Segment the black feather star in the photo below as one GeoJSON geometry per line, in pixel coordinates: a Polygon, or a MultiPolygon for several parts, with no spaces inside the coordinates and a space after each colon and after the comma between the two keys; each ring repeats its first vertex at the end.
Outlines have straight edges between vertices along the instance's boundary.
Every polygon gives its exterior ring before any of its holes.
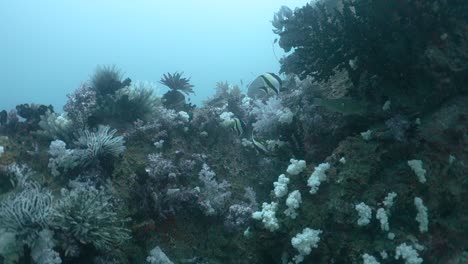
{"type": "Polygon", "coordinates": [[[174,74],[168,73],[163,75],[163,76],[160,81],[160,83],[168,87],[173,90],[177,90],[186,94],[187,95],[190,93],[194,93],[193,89],[192,89],[194,86],[190,84],[190,78],[183,78],[182,75],[184,73],[175,72],[174,74]]]}

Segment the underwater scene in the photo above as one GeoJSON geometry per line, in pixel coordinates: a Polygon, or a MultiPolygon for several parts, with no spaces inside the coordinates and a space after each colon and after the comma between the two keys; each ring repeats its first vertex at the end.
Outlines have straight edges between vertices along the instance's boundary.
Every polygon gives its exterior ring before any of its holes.
{"type": "MultiPolygon", "coordinates": [[[[46,79],[59,83],[72,77],[74,85],[59,91],[46,87],[36,87],[34,96],[7,82],[13,77],[4,69],[20,68],[14,59],[2,60],[5,83],[1,85],[0,138],[0,264],[211,264],[221,263],[270,264],[322,263],[327,264],[414,264],[427,263],[468,264],[468,0],[319,0],[296,5],[278,4],[264,21],[268,25],[264,33],[254,32],[267,38],[263,48],[247,49],[250,40],[225,39],[236,44],[228,48],[217,47],[226,57],[217,58],[222,68],[245,50],[244,69],[260,72],[217,75],[216,65],[202,65],[211,61],[198,58],[196,49],[190,51],[197,60],[173,65],[170,59],[160,62],[158,67],[169,65],[167,70],[146,80],[138,80],[145,74],[128,74],[124,65],[114,64],[110,57],[90,68],[77,63],[72,70],[46,74],[49,61],[40,59],[43,66],[36,69],[46,79]],[[208,76],[218,80],[203,86],[196,68],[213,67],[208,76]]],[[[252,7],[247,5],[233,15],[239,23],[246,23],[252,7]]],[[[191,43],[170,43],[164,51],[175,58],[179,48],[191,43]]],[[[133,9],[122,21],[139,18],[133,9]]],[[[124,45],[128,58],[140,47],[135,43],[135,51],[124,45]]],[[[195,10],[180,9],[181,14],[192,12],[201,17],[195,10]]],[[[199,32],[190,37],[195,39],[207,37],[199,32]]],[[[126,36],[113,36],[115,43],[126,36]]],[[[225,35],[209,36],[223,40],[225,35]]]]}

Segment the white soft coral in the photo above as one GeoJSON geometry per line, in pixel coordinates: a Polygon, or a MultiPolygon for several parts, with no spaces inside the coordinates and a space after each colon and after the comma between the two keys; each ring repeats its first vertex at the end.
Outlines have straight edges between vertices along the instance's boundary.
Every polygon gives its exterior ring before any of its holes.
{"type": "Polygon", "coordinates": [[[283,174],[282,174],[278,177],[278,181],[277,181],[273,183],[274,187],[274,193],[277,198],[280,198],[288,194],[288,184],[290,181],[290,179],[283,174]]]}
{"type": "Polygon", "coordinates": [[[287,169],[287,173],[291,175],[297,175],[306,169],[306,162],[303,160],[290,159],[290,164],[287,169]]]}
{"type": "Polygon", "coordinates": [[[300,233],[296,234],[296,236],[291,239],[291,243],[294,248],[298,251],[299,255],[296,255],[294,258],[295,263],[301,263],[304,259],[304,257],[310,254],[312,249],[312,248],[316,248],[318,247],[318,243],[320,240],[320,234],[323,232],[320,230],[315,230],[310,228],[306,228],[300,233]]]}
{"type": "Polygon", "coordinates": [[[327,177],[326,172],[330,167],[329,163],[322,163],[315,167],[314,171],[311,175],[308,180],[308,184],[307,185],[311,188],[310,191],[311,194],[315,194],[318,190],[321,183],[322,182],[327,180],[327,177]]]}
{"type": "Polygon", "coordinates": [[[402,243],[396,248],[395,253],[395,259],[399,259],[401,258],[405,260],[405,264],[418,264],[423,263],[423,259],[419,257],[419,255],[416,250],[410,245],[405,244],[407,243],[402,243]]]}
{"type": "Polygon", "coordinates": [[[273,97],[264,103],[260,100],[257,100],[254,107],[251,112],[255,118],[257,122],[253,123],[253,127],[256,132],[265,133],[270,133],[274,131],[280,124],[290,124],[293,119],[293,114],[289,108],[282,106],[280,99],[273,97]]]}
{"type": "Polygon", "coordinates": [[[253,213],[252,216],[255,220],[262,220],[263,223],[265,228],[272,232],[277,230],[279,227],[278,219],[276,217],[276,212],[278,208],[278,203],[274,202],[273,202],[269,204],[264,202],[262,205],[262,211],[258,211],[253,213]]]}

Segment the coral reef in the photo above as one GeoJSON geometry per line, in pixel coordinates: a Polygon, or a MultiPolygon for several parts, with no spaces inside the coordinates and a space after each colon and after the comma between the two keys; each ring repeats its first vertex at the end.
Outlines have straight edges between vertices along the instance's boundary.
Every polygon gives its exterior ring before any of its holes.
{"type": "Polygon", "coordinates": [[[97,250],[110,250],[130,239],[129,230],[124,227],[126,220],[118,217],[118,212],[119,208],[117,203],[109,192],[104,189],[97,189],[91,185],[86,183],[78,183],[70,190],[62,189],[61,194],[62,198],[58,200],[52,222],[53,222],[56,229],[60,230],[61,234],[73,239],[77,243],[93,245],[97,250]]]}
{"type": "Polygon", "coordinates": [[[163,75],[163,76],[160,81],[160,83],[161,83],[168,87],[172,90],[176,90],[184,93],[187,95],[191,93],[194,93],[193,89],[192,89],[194,86],[190,84],[190,78],[182,78],[183,73],[175,72],[174,74],[168,73],[163,75]]]}
{"type": "Polygon", "coordinates": [[[139,120],[147,120],[152,114],[155,108],[160,103],[160,99],[153,95],[154,90],[152,83],[138,82],[135,85],[129,78],[123,79],[121,72],[116,66],[105,66],[97,68],[95,73],[89,82],[89,86],[85,83],[72,94],[68,96],[70,98],[64,108],[65,111],[70,112],[70,116],[77,126],[83,129],[100,125],[107,124],[118,127],[124,124],[139,120]]]}
{"type": "Polygon", "coordinates": [[[124,152],[125,148],[124,143],[125,142],[122,136],[114,136],[117,131],[107,126],[100,126],[96,132],[91,132],[88,130],[81,132],[79,137],[76,143],[80,150],[82,150],[81,158],[83,163],[89,163],[98,160],[107,156],[112,156],[117,157],[124,152]]]}
{"type": "Polygon", "coordinates": [[[454,64],[442,63],[451,51],[464,60],[468,59],[466,51],[466,30],[463,34],[466,21],[467,2],[461,1],[426,1],[422,3],[415,1],[391,2],[366,0],[358,1],[322,1],[299,8],[285,17],[283,8],[275,15],[282,20],[274,19],[276,32],[280,37],[279,45],[287,51],[294,48],[294,52],[282,60],[282,71],[286,73],[295,73],[304,79],[308,74],[319,81],[328,80],[339,70],[345,70],[354,84],[348,92],[352,97],[370,100],[376,103],[382,103],[395,95],[404,106],[418,109],[439,103],[458,94],[459,90],[460,80],[466,81],[466,65],[457,63],[457,59],[448,59],[454,64]],[[434,98],[438,86],[444,82],[445,90],[443,97],[434,98]],[[412,95],[402,95],[405,90],[413,91],[412,95]],[[442,74],[447,78],[442,82],[442,74]],[[432,90],[426,87],[431,84],[432,90]],[[436,71],[433,65],[438,65],[436,71]]]}
{"type": "Polygon", "coordinates": [[[100,67],[90,79],[69,95],[62,114],[55,113],[51,107],[29,104],[19,105],[15,111],[0,111],[0,263],[360,263],[466,263],[468,258],[467,198],[468,84],[468,6],[466,1],[419,1],[323,0],[293,10],[283,6],[274,16],[272,25],[282,47],[290,52],[281,62],[283,74],[278,93],[251,98],[248,94],[262,94],[261,87],[250,85],[247,94],[240,87],[226,82],[216,83],[216,93],[199,107],[186,102],[186,96],[193,94],[193,85],[181,73],[165,74],[160,82],[171,89],[159,98],[151,82],[131,82],[114,66],[100,67]]]}
{"type": "Polygon", "coordinates": [[[164,106],[170,109],[183,110],[190,106],[185,104],[185,98],[184,94],[187,95],[194,92],[192,88],[194,87],[190,82],[190,78],[181,77],[183,73],[176,72],[172,74],[170,73],[164,74],[160,81],[160,83],[171,89],[163,95],[162,99],[164,106]]]}
{"type": "Polygon", "coordinates": [[[53,108],[51,105],[47,106],[46,105],[30,104],[21,104],[16,106],[16,113],[21,117],[25,119],[28,124],[32,125],[36,125],[40,122],[40,117],[48,112],[48,111],[53,112],[53,108]]]}
{"type": "Polygon", "coordinates": [[[110,66],[98,66],[94,74],[91,79],[91,86],[93,90],[97,95],[101,97],[107,95],[114,94],[120,89],[130,84],[129,79],[123,80],[122,74],[120,70],[114,65],[110,66]]]}
{"type": "Polygon", "coordinates": [[[67,95],[68,99],[63,109],[67,113],[68,117],[72,120],[75,127],[79,129],[85,129],[88,124],[90,118],[93,114],[97,106],[96,91],[92,87],[85,83],[84,83],[71,94],[67,95]]]}
{"type": "Polygon", "coordinates": [[[57,139],[64,140],[70,142],[73,135],[73,129],[72,122],[67,116],[63,114],[59,115],[52,112],[48,111],[43,115],[40,116],[41,120],[39,123],[41,130],[36,133],[48,137],[52,139],[57,139]]]}
{"type": "Polygon", "coordinates": [[[231,196],[231,192],[227,190],[231,185],[225,180],[219,183],[215,179],[216,175],[205,162],[199,174],[199,179],[203,184],[200,203],[203,208],[206,215],[213,215],[219,213],[223,210],[229,197],[231,196]]]}
{"type": "Polygon", "coordinates": [[[0,209],[0,223],[1,227],[18,235],[25,237],[34,235],[36,231],[49,227],[51,218],[54,211],[52,204],[52,194],[48,191],[43,189],[35,184],[31,183],[26,186],[23,190],[16,194],[10,196],[3,200],[0,209]]]}

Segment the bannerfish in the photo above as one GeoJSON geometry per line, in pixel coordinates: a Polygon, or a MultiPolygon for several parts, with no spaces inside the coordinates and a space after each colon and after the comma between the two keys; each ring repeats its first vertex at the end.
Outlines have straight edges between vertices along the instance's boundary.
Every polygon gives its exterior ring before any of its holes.
{"type": "Polygon", "coordinates": [[[254,147],[257,152],[257,153],[267,155],[269,154],[269,151],[266,146],[262,143],[256,140],[255,139],[253,134],[252,132],[251,139],[252,143],[254,147]]]}
{"type": "Polygon", "coordinates": [[[283,90],[281,78],[277,75],[273,73],[265,73],[256,77],[252,82],[247,85],[248,88],[247,95],[252,98],[262,98],[269,97],[272,95],[277,95],[283,90]]]}
{"type": "Polygon", "coordinates": [[[273,73],[265,73],[259,76],[259,78],[263,79],[264,86],[263,86],[259,88],[267,94],[269,94],[271,90],[272,91],[277,95],[278,95],[280,90],[281,90],[282,85],[282,81],[279,76],[273,73]]]}
{"type": "Polygon", "coordinates": [[[246,126],[244,122],[238,118],[236,117],[233,118],[232,129],[239,137],[243,135],[245,130],[246,130],[246,126]]]}

